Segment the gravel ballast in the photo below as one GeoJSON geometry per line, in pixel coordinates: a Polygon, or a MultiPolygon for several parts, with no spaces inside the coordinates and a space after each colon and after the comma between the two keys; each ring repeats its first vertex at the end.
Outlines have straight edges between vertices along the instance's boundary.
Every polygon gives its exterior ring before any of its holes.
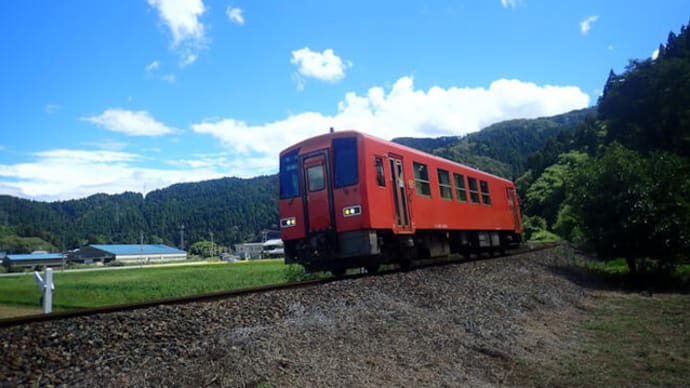
{"type": "Polygon", "coordinates": [[[562,274],[574,257],[568,248],[560,247],[521,255],[334,282],[314,288],[270,292],[212,302],[167,306],[40,323],[0,329],[0,386],[36,385],[107,386],[468,386],[519,384],[517,369],[526,363],[548,362],[553,353],[572,345],[574,340],[566,329],[570,320],[578,320],[590,292],[562,274]]]}

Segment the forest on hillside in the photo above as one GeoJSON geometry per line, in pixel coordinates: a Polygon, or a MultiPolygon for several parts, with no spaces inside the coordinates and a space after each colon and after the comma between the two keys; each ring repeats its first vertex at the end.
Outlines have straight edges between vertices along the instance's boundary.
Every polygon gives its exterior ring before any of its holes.
{"type": "Polygon", "coordinates": [[[597,106],[597,115],[587,118],[579,124],[574,132],[563,132],[547,141],[543,147],[528,158],[526,173],[517,180],[524,210],[528,238],[544,237],[551,233],[594,249],[601,258],[625,257],[632,274],[649,266],[659,270],[668,270],[681,260],[687,260],[690,246],[690,31],[684,25],[679,34],[670,33],[666,43],[659,46],[658,57],[641,60],[632,60],[622,74],[610,73],[597,106]]]}
{"type": "Polygon", "coordinates": [[[16,198],[8,196],[0,196],[0,251],[23,253],[38,249],[53,251],[72,249],[88,244],[137,243],[160,243],[181,247],[183,237],[187,248],[196,241],[212,240],[219,245],[230,246],[234,243],[257,240],[263,229],[277,229],[278,210],[277,205],[277,175],[247,179],[225,178],[193,183],[178,184],[143,195],[131,192],[115,195],[98,194],[82,199],[47,203],[16,198]]]}

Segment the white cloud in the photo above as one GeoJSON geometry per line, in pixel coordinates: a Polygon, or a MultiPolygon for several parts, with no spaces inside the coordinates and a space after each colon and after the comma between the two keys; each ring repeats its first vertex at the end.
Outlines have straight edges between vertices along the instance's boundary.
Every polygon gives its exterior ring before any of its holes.
{"type": "Polygon", "coordinates": [[[49,114],[53,114],[58,112],[58,111],[62,109],[62,106],[58,104],[46,104],[46,106],[44,108],[45,113],[49,114]]]}
{"type": "MultiPolygon", "coordinates": [[[[175,83],[176,79],[175,75],[171,73],[163,74],[161,75],[158,71],[161,67],[160,61],[156,60],[145,66],[145,68],[148,77],[156,78],[170,84],[175,83]]],[[[180,67],[184,67],[192,63],[196,60],[197,56],[193,53],[190,57],[185,57],[180,60],[180,67]]],[[[131,101],[131,95],[128,99],[128,101],[131,101]]]]}
{"type": "Polygon", "coordinates": [[[151,72],[156,70],[159,69],[160,65],[159,61],[156,60],[154,61],[145,67],[145,69],[147,72],[151,72]]]}
{"type": "Polygon", "coordinates": [[[226,10],[226,14],[229,20],[234,23],[241,25],[243,25],[245,21],[243,15],[242,16],[243,11],[239,8],[234,8],[231,6],[227,6],[226,10]]]}
{"type": "Polygon", "coordinates": [[[172,46],[176,46],[187,40],[202,40],[204,36],[204,26],[199,19],[206,10],[202,1],[198,0],[148,0],[149,5],[156,8],[163,23],[170,29],[173,39],[172,46]]]}
{"type": "Polygon", "coordinates": [[[338,105],[338,113],[332,116],[314,112],[296,114],[279,121],[257,125],[251,125],[233,118],[211,120],[192,125],[193,131],[214,136],[232,153],[262,157],[274,156],[282,149],[305,138],[326,132],[331,125],[338,130],[355,129],[387,139],[404,136],[423,137],[434,137],[448,135],[463,135],[500,121],[516,118],[532,118],[553,115],[589,106],[589,96],[574,86],[542,86],[517,80],[499,79],[486,88],[449,88],[433,87],[427,91],[415,89],[412,77],[403,77],[398,80],[387,94],[382,87],[372,87],[362,96],[349,92],[338,105]]]}
{"type": "Polygon", "coordinates": [[[174,83],[176,82],[176,78],[174,74],[167,74],[160,77],[162,80],[168,83],[174,83]]]}
{"type": "Polygon", "coordinates": [[[659,54],[659,48],[656,49],[652,52],[651,57],[652,60],[656,60],[658,58],[659,54]]]}
{"type": "Polygon", "coordinates": [[[41,200],[61,200],[85,197],[95,193],[103,193],[114,194],[126,191],[143,192],[165,187],[177,183],[219,178],[224,176],[212,168],[156,169],[139,167],[134,164],[141,159],[139,155],[121,152],[56,149],[37,153],[32,155],[34,159],[30,162],[11,165],[0,165],[0,192],[16,196],[41,200]]]}
{"type": "Polygon", "coordinates": [[[591,29],[593,23],[595,23],[599,18],[600,17],[596,15],[588,17],[580,22],[580,30],[582,35],[587,35],[591,29]]]}
{"type": "Polygon", "coordinates": [[[81,150],[58,149],[48,151],[36,152],[35,155],[42,159],[57,161],[74,161],[86,163],[97,162],[109,163],[110,162],[122,162],[133,161],[139,157],[135,154],[122,152],[118,152],[106,150],[89,151],[81,150]]]}
{"type": "Polygon", "coordinates": [[[515,8],[520,5],[522,5],[522,0],[501,0],[501,5],[505,8],[515,8]]]}
{"type": "Polygon", "coordinates": [[[179,67],[185,67],[190,65],[194,63],[198,59],[198,55],[197,55],[193,53],[186,53],[180,61],[179,65],[181,66],[179,67]]]}
{"type": "Polygon", "coordinates": [[[334,53],[333,49],[326,49],[321,53],[312,51],[307,47],[298,50],[292,51],[292,57],[290,62],[298,66],[298,72],[302,77],[313,78],[325,81],[335,82],[344,78],[346,69],[353,66],[350,61],[344,61],[334,53]]]}
{"type": "Polygon", "coordinates": [[[305,87],[306,80],[301,75],[297,73],[293,73],[292,77],[295,82],[296,86],[296,89],[299,91],[303,91],[305,87]]]}
{"type": "Polygon", "coordinates": [[[201,16],[206,12],[206,8],[201,0],[148,0],[149,5],[157,10],[162,23],[168,27],[172,36],[172,48],[175,49],[182,58],[180,65],[182,67],[189,65],[196,60],[198,51],[204,48],[205,44],[205,29],[204,25],[200,20],[201,16]]]}
{"type": "Polygon", "coordinates": [[[120,151],[128,147],[128,143],[119,141],[112,139],[102,139],[104,140],[89,142],[85,142],[81,143],[82,145],[96,148],[108,151],[120,151]]]}
{"type": "Polygon", "coordinates": [[[101,115],[81,118],[81,120],[93,123],[110,131],[123,133],[130,136],[159,136],[171,133],[175,130],[155,120],[147,111],[132,111],[120,109],[107,109],[101,115]]]}

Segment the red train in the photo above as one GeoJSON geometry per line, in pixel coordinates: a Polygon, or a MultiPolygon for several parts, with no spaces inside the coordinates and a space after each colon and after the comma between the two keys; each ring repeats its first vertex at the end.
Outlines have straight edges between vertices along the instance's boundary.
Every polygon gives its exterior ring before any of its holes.
{"type": "Polygon", "coordinates": [[[454,253],[464,254],[501,251],[520,243],[523,226],[514,184],[508,180],[394,143],[354,131],[340,131],[309,138],[280,152],[280,217],[281,233],[285,247],[286,263],[300,263],[309,271],[328,270],[341,276],[347,268],[364,267],[370,272],[376,272],[382,263],[398,263],[404,266],[414,260],[445,256],[454,253]]]}

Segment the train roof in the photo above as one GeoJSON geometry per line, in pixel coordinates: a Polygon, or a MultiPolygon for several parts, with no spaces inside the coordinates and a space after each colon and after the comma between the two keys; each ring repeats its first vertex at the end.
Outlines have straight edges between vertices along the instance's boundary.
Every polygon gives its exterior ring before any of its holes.
{"type": "Polygon", "coordinates": [[[308,144],[327,142],[329,139],[355,136],[379,143],[385,144],[393,148],[401,150],[405,152],[436,160],[443,163],[451,163],[479,174],[491,177],[494,179],[513,184],[510,180],[457,162],[404,145],[390,141],[362,132],[354,130],[342,130],[323,134],[308,138],[281,151],[280,155],[303,147],[308,144]]]}

